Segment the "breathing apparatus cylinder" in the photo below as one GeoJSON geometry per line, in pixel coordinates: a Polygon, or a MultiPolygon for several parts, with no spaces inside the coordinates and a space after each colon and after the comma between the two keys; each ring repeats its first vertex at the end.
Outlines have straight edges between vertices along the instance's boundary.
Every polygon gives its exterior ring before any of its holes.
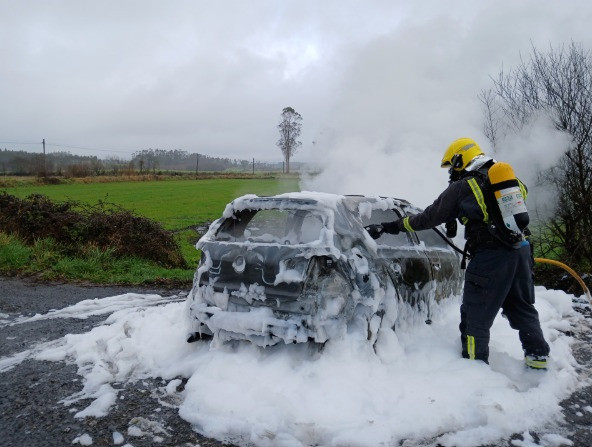
{"type": "Polygon", "coordinates": [[[489,181],[492,187],[505,227],[509,230],[515,233],[521,233],[528,225],[529,221],[529,217],[525,203],[525,198],[521,190],[519,182],[515,175],[512,167],[508,163],[500,162],[496,162],[488,170],[489,181]]]}

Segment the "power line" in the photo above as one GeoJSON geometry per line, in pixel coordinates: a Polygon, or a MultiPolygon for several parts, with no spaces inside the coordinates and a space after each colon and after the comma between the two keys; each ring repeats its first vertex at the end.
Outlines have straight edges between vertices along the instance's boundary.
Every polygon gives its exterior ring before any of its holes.
{"type": "Polygon", "coordinates": [[[49,146],[51,146],[61,148],[65,148],[83,150],[91,151],[95,152],[114,152],[130,154],[137,151],[122,150],[114,149],[110,150],[106,149],[100,149],[84,147],[69,145],[58,143],[45,143],[49,146]]]}
{"type": "MultiPolygon", "coordinates": [[[[61,148],[75,149],[88,151],[99,152],[115,152],[129,154],[131,154],[137,150],[131,150],[111,149],[113,150],[105,149],[101,149],[84,147],[66,144],[56,143],[52,143],[45,141],[46,146],[49,146],[61,148]]],[[[42,141],[34,142],[12,141],[0,141],[0,144],[6,144],[29,145],[40,145],[44,143],[42,141]]]]}
{"type": "MultiPolygon", "coordinates": [[[[117,153],[121,153],[129,155],[132,155],[137,152],[141,152],[142,149],[131,150],[113,149],[101,149],[85,147],[68,144],[63,144],[55,142],[51,143],[45,140],[45,146],[49,146],[57,148],[73,149],[96,152],[117,153]]],[[[224,158],[238,160],[236,156],[232,157],[220,155],[213,155],[205,153],[202,151],[190,152],[185,149],[179,148],[177,149],[193,155],[217,158],[224,158]]],[[[43,141],[34,142],[16,141],[0,141],[0,144],[32,145],[43,145],[43,141]]],[[[277,163],[272,161],[259,160],[257,163],[261,164],[272,163],[277,163]]]]}
{"type": "MultiPolygon", "coordinates": [[[[101,149],[85,147],[68,144],[63,144],[55,142],[50,142],[46,140],[44,145],[58,148],[75,149],[87,151],[98,152],[105,152],[109,153],[111,152],[122,153],[130,155],[136,152],[141,152],[142,149],[129,150],[115,149],[101,149]]],[[[0,141],[0,144],[7,144],[30,145],[41,145],[44,143],[42,141],[36,142],[29,142],[7,141],[0,141]]],[[[197,152],[190,152],[186,150],[179,148],[179,150],[183,150],[189,153],[195,154],[197,152]]],[[[203,155],[214,157],[216,156],[205,154],[201,153],[203,155]]],[[[219,157],[222,158],[233,158],[231,157],[219,157]]]]}
{"type": "Polygon", "coordinates": [[[20,142],[4,141],[0,141],[0,144],[18,144],[29,145],[38,144],[42,144],[42,142],[20,142]]]}

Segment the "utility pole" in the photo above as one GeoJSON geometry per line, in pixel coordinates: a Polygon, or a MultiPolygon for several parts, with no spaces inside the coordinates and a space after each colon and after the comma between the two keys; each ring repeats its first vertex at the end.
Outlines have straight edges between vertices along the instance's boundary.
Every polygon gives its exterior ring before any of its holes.
{"type": "Polygon", "coordinates": [[[255,170],[255,160],[253,157],[252,168],[252,172],[254,176],[255,170]]]}
{"type": "Polygon", "coordinates": [[[46,179],[47,175],[47,169],[46,156],[45,139],[42,140],[43,150],[43,157],[44,169],[43,167],[44,172],[44,176],[46,179]]]}
{"type": "Polygon", "coordinates": [[[196,177],[198,176],[199,164],[199,153],[197,153],[196,156],[196,177]]]}

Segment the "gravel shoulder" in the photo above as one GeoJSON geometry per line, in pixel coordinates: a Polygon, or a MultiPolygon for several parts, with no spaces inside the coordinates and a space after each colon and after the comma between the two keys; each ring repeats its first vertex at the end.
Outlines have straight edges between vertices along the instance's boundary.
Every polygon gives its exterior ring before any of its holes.
{"type": "MultiPolygon", "coordinates": [[[[13,368],[0,373],[0,446],[60,446],[69,445],[84,433],[91,437],[93,446],[115,446],[113,433],[121,433],[127,442],[135,447],[159,445],[216,447],[226,445],[215,440],[205,438],[193,431],[191,425],[179,417],[176,396],[165,393],[166,382],[160,378],[142,380],[131,384],[118,384],[122,387],[117,403],[106,417],[78,419],[74,418],[75,412],[60,401],[82,390],[82,384],[75,365],[64,362],[26,360],[13,368]]],[[[45,313],[52,309],[61,309],[86,299],[101,298],[132,292],[141,293],[154,293],[164,296],[178,295],[187,291],[130,287],[103,287],[75,284],[36,283],[26,279],[0,277],[0,320],[45,313]]],[[[592,369],[592,315],[587,311],[585,324],[574,331],[574,352],[579,362],[582,387],[562,403],[564,420],[544,430],[549,433],[558,433],[572,441],[574,446],[592,446],[592,413],[582,410],[592,405],[592,389],[590,373],[592,369]]],[[[0,325],[0,359],[30,349],[36,344],[57,339],[69,333],[86,332],[107,319],[106,315],[83,320],[67,319],[40,320],[12,326],[0,325]]],[[[518,434],[492,447],[526,445],[523,434],[518,434]]],[[[542,433],[531,432],[530,436],[536,445],[546,445],[542,433]]],[[[182,392],[185,381],[181,377],[182,381],[177,390],[182,392]]],[[[78,408],[91,402],[82,401],[78,408]]]]}

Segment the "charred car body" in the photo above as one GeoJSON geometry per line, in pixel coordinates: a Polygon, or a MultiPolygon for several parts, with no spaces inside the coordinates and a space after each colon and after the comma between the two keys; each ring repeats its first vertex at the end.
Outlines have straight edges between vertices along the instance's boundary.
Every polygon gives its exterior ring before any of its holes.
{"type": "Polygon", "coordinates": [[[430,305],[446,297],[459,293],[461,287],[460,258],[439,235],[430,230],[416,233],[384,234],[375,242],[363,227],[368,225],[392,220],[420,212],[406,201],[391,198],[337,195],[318,193],[292,193],[271,197],[243,196],[228,204],[222,217],[213,223],[197,245],[203,253],[188,300],[191,323],[190,341],[213,337],[215,344],[230,340],[248,340],[260,346],[312,341],[320,344],[357,326],[369,340],[376,340],[379,327],[394,326],[402,304],[430,319],[430,305]]]}

